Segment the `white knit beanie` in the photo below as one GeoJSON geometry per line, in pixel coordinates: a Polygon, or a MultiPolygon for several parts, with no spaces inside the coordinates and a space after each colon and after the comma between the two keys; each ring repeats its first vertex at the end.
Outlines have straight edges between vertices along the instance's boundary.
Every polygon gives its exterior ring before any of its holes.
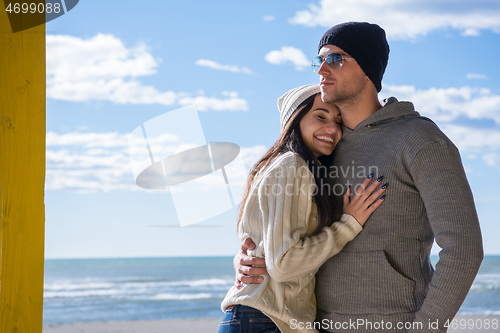
{"type": "Polygon", "coordinates": [[[301,103],[311,96],[316,94],[320,92],[320,87],[316,84],[311,84],[309,85],[301,86],[293,89],[287,92],[277,100],[277,104],[280,115],[281,131],[282,133],[287,123],[293,114],[301,103]]]}

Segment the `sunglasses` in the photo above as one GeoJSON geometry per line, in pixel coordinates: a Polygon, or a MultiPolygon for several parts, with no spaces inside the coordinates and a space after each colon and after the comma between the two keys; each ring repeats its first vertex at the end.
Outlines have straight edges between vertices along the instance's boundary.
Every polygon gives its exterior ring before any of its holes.
{"type": "Polygon", "coordinates": [[[320,68],[324,61],[334,70],[339,70],[343,65],[344,59],[355,59],[346,57],[339,53],[330,53],[325,58],[321,56],[317,56],[313,58],[311,66],[312,66],[313,72],[317,74],[320,68]]]}

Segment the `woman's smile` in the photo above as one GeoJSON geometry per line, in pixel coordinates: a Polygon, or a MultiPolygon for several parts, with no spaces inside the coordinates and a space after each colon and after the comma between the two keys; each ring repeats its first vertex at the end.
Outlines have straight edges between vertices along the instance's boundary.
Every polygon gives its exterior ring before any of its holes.
{"type": "Polygon", "coordinates": [[[333,138],[331,136],[321,135],[317,135],[313,137],[317,138],[316,139],[323,143],[333,145],[335,143],[333,138]]]}

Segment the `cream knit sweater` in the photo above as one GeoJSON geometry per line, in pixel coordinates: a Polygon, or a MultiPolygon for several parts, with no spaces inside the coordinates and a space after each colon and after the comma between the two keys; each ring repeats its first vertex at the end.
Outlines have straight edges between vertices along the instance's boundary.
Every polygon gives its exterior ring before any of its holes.
{"type": "Polygon", "coordinates": [[[351,215],[343,214],[340,220],[323,229],[321,233],[311,236],[317,227],[316,208],[313,199],[315,188],[315,180],[306,163],[302,158],[290,151],[273,160],[260,174],[250,189],[238,231],[241,240],[249,236],[257,245],[250,255],[266,259],[266,266],[269,274],[261,284],[247,284],[240,290],[231,288],[220,306],[224,312],[229,305],[241,304],[258,309],[272,319],[283,333],[318,332],[312,329],[299,329],[301,325],[313,324],[316,314],[316,301],[314,292],[316,272],[325,261],[337,253],[363,229],[351,215]]]}

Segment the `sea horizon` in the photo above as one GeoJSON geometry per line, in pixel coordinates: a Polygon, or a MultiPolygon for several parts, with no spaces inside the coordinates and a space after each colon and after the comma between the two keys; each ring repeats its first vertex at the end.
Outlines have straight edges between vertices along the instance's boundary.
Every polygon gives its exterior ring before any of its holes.
{"type": "MultiPolygon", "coordinates": [[[[175,257],[150,257],[45,259],[44,304],[43,325],[85,322],[179,319],[223,317],[220,307],[221,301],[234,282],[234,271],[232,265],[233,256],[179,256],[175,257]]],[[[500,316],[500,255],[486,255],[483,263],[467,297],[459,311],[459,315],[475,315],[500,316]]],[[[431,255],[433,266],[438,259],[438,255],[431,255]]]]}

